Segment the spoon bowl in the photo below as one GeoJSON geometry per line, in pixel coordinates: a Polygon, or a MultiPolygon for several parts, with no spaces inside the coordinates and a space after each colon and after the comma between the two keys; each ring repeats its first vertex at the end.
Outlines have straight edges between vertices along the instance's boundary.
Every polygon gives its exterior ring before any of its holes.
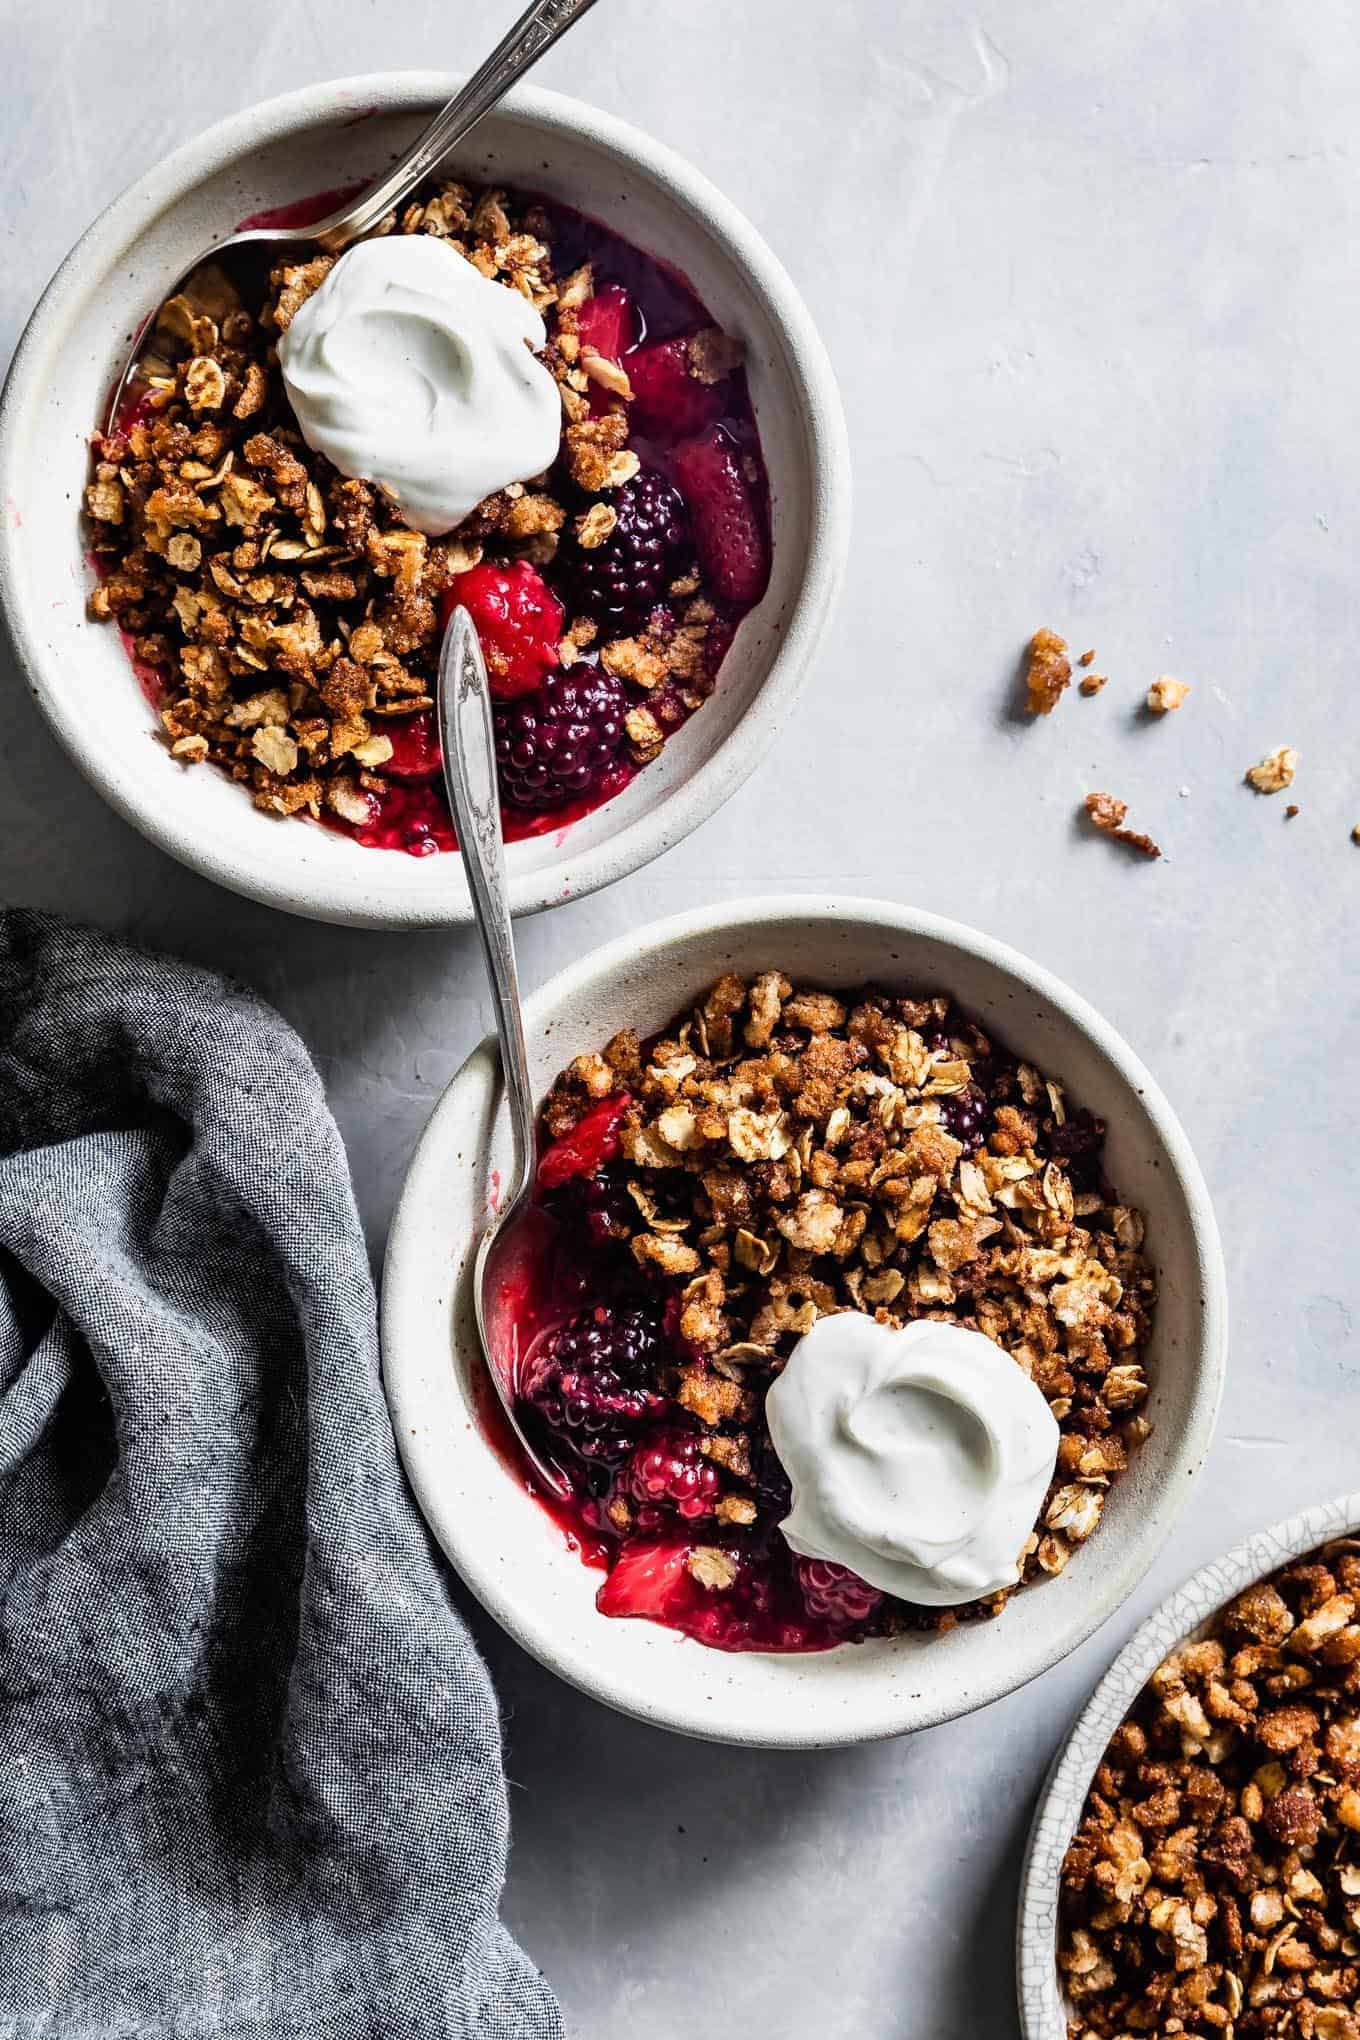
{"type": "MultiPolygon", "coordinates": [[[[458,90],[392,167],[319,220],[305,224],[243,228],[222,239],[188,265],[159,308],[183,294],[193,300],[196,282],[206,271],[219,270],[229,279],[238,271],[267,269],[290,247],[309,246],[337,254],[371,231],[427,177],[516,82],[594,4],[594,0],[534,0],[474,74],[458,90]]],[[[159,363],[144,347],[159,321],[159,309],[139,329],[109,400],[104,430],[111,434],[136,392],[157,387],[159,363]]]]}

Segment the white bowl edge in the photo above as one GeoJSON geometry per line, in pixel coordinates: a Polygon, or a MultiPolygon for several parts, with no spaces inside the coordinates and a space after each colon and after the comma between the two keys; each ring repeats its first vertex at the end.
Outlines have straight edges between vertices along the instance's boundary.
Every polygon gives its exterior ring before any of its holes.
{"type": "MultiPolygon", "coordinates": [[[[468,1340],[465,1287],[471,1240],[481,1206],[473,1204],[467,1239],[456,1240],[443,1213],[494,1140],[500,1114],[495,1046],[484,1042],[453,1079],[417,1146],[392,1226],[382,1289],[383,1368],[399,1447],[423,1513],[472,1591],[517,1641],[581,1690],[643,1719],[703,1738],[763,1746],[824,1747],[913,1731],[989,1703],[1039,1675],[1089,1636],[1137,1584],[1170,1529],[1204,1460],[1221,1392],[1226,1334],[1226,1284],[1209,1197],[1184,1135],[1155,1083],[1108,1023],[1048,973],[990,937],[892,903],[793,896],[740,902],[684,914],[579,959],[526,1001],[525,1017],[537,1092],[578,1043],[553,1042],[554,1018],[620,970],[637,983],[696,938],[719,944],[737,965],[782,925],[875,930],[883,937],[942,944],[978,970],[1000,972],[1024,994],[1034,993],[1109,1066],[1170,1163],[1187,1216],[1186,1252],[1197,1271],[1196,1374],[1178,1415],[1178,1453],[1157,1491],[1140,1496],[1133,1537],[1092,1564],[1100,1534],[1060,1577],[1018,1599],[998,1623],[967,1625],[919,1650],[868,1645],[807,1657],[726,1656],[645,1623],[607,1623],[593,1612],[594,1577],[566,1552],[560,1565],[546,1517],[528,1537],[532,1564],[551,1568],[555,1599],[542,1582],[526,1584],[496,1539],[479,1541],[468,1496],[451,1501],[451,1489],[468,1475],[488,1510],[503,1511],[513,1482],[474,1429],[457,1356],[468,1340]],[[1060,1637],[1027,1649],[1022,1608],[1066,1591],[1060,1637]],[[643,1649],[621,1648],[590,1622],[614,1631],[650,1632],[643,1649]],[[591,1622],[562,1611],[589,1588],[591,1622]],[[846,1679],[825,1670],[837,1659],[858,1667],[846,1679]],[[536,1591],[552,1610],[526,1610],[536,1591]],[[560,1630],[574,1623],[577,1633],[565,1645],[560,1630]]],[[[596,1046],[630,1015],[612,1008],[600,1016],[596,1046]]],[[[856,967],[860,982],[883,980],[890,974],[867,959],[856,967]]],[[[685,1001],[682,994],[654,1016],[658,1024],[685,1001]]]]}
{"type": "Polygon", "coordinates": [[[1360,1490],[1311,1506],[1255,1533],[1194,1572],[1146,1619],[1111,1664],[1078,1715],[1047,1776],[1030,1832],[1022,1874],[1016,1943],[1017,1994],[1024,2040],[1066,2040],[1068,2022],[1056,1963],[1060,1868],[1080,1817],[1092,1779],[1111,1738],[1158,1664],[1178,1645],[1251,1584],[1318,1546],[1360,1530],[1360,1490]]]}
{"type": "MultiPolygon", "coordinates": [[[[374,927],[459,925],[472,918],[459,858],[415,859],[394,852],[366,851],[329,832],[259,816],[225,778],[182,815],[166,780],[149,790],[93,736],[69,652],[59,658],[47,635],[57,627],[50,612],[77,598],[75,583],[54,602],[49,580],[29,588],[23,474],[55,362],[99,285],[155,225],[206,179],[245,163],[268,145],[334,125],[346,110],[412,117],[448,97],[458,80],[440,72],[393,72],[313,85],[235,113],[173,152],[104,210],[64,260],[28,321],[0,395],[0,599],[21,668],[40,708],[79,769],[124,819],[189,867],[233,890],[310,918],[374,927]]],[[[777,536],[776,585],[739,635],[728,665],[742,664],[742,638],[751,632],[752,697],[723,738],[698,715],[629,791],[560,838],[510,846],[513,911],[527,914],[588,893],[636,869],[680,840],[735,792],[758,763],[797,699],[843,581],[849,534],[850,463],[844,417],[830,360],[795,287],[757,232],[707,178],[673,151],[612,116],[560,94],[523,86],[488,118],[488,135],[501,123],[608,156],[712,246],[714,263],[742,274],[780,360],[781,386],[795,395],[786,430],[799,421],[807,500],[790,512],[785,556],[791,575],[799,520],[807,525],[806,563],[786,584],[780,578],[777,536]]],[[[76,500],[84,480],[83,460],[71,477],[71,561],[77,581],[76,500]]],[[[129,712],[152,724],[128,675],[129,712]]],[[[474,155],[481,129],[460,156],[474,155]]],[[[118,349],[109,341],[110,374],[118,349]]]]}

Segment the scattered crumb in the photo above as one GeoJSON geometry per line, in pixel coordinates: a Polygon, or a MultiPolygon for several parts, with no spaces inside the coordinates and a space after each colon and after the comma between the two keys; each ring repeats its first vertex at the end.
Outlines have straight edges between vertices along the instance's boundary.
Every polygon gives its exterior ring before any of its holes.
{"type": "Polygon", "coordinates": [[[1079,691],[1083,696],[1092,697],[1100,692],[1107,683],[1107,675],[1091,673],[1084,676],[1079,684],[1079,691]]]}
{"type": "Polygon", "coordinates": [[[1033,635],[1028,648],[1028,663],[1025,676],[1026,706],[1031,714],[1049,714],[1070,682],[1072,670],[1067,654],[1068,648],[1065,641],[1050,629],[1042,628],[1033,635]]]}
{"type": "Polygon", "coordinates": [[[1146,834],[1128,829],[1123,826],[1127,811],[1127,804],[1106,792],[1093,792],[1086,795],[1084,803],[1085,812],[1097,828],[1128,847],[1151,859],[1161,858],[1161,848],[1146,834]]]}
{"type": "Polygon", "coordinates": [[[1184,798],[1190,797],[1191,789],[1189,786],[1181,786],[1179,789],[1179,797],[1184,798]]]}
{"type": "Polygon", "coordinates": [[[1353,842],[1360,844],[1360,823],[1356,823],[1351,832],[1351,838],[1353,842]]]}
{"type": "Polygon", "coordinates": [[[1189,684],[1163,674],[1155,679],[1149,688],[1147,698],[1147,708],[1155,714],[1165,714],[1181,707],[1191,691],[1189,684]]]}
{"type": "Polygon", "coordinates": [[[1105,830],[1112,830],[1122,825],[1127,813],[1127,804],[1106,792],[1091,792],[1085,798],[1084,805],[1087,813],[1096,826],[1105,830]]]}
{"type": "Polygon", "coordinates": [[[1246,778],[1256,791],[1262,794],[1273,794],[1292,785],[1298,761],[1298,752],[1290,746],[1280,746],[1247,771],[1246,778]]]}
{"type": "Polygon", "coordinates": [[[1089,648],[1082,653],[1076,662],[1080,667],[1085,668],[1089,667],[1093,663],[1095,656],[1095,652],[1094,648],[1089,648]]]}
{"type": "Polygon", "coordinates": [[[1301,812],[1300,808],[1297,804],[1291,803],[1285,808],[1285,819],[1291,819],[1297,816],[1301,812]]]}

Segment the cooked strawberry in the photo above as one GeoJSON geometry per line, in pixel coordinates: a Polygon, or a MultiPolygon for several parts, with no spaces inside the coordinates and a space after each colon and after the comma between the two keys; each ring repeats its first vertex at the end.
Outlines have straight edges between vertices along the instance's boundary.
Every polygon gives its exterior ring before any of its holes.
{"type": "Polygon", "coordinates": [[[485,561],[456,577],[443,599],[446,624],[456,604],[465,606],[480,636],[491,695],[503,700],[538,689],[547,673],[560,665],[558,646],[565,624],[564,608],[535,568],[521,559],[503,567],[485,561]]]}
{"type": "Polygon", "coordinates": [[[628,355],[625,366],[633,392],[633,419],[656,438],[668,443],[698,435],[715,422],[724,410],[727,384],[705,384],[690,373],[687,341],[682,337],[642,346],[628,355]]]}
{"type": "Polygon", "coordinates": [[[562,1136],[546,1149],[539,1164],[537,1179],[541,1189],[557,1189],[572,1178],[594,1176],[618,1155],[620,1145],[618,1128],[632,1100],[627,1093],[616,1093],[591,1108],[570,1132],[562,1136]]]}
{"type": "Polygon", "coordinates": [[[434,780],[441,772],[441,755],[433,716],[430,711],[420,711],[410,717],[384,719],[379,728],[392,744],[392,756],[379,768],[385,776],[403,780],[434,780]]]}
{"type": "Polygon", "coordinates": [[[690,510],[694,539],[700,562],[711,588],[722,601],[748,608],[760,599],[768,582],[770,562],[764,515],[735,443],[721,428],[681,445],[674,457],[674,475],[690,510]]]}
{"type": "Polygon", "coordinates": [[[688,1543],[634,1540],[624,1544],[610,1574],[598,1593],[596,1604],[602,1614],[617,1617],[644,1617],[663,1622],[686,1606],[692,1598],[685,1564],[691,1547],[688,1543]]]}
{"type": "Polygon", "coordinates": [[[579,309],[577,315],[579,336],[582,347],[589,347],[603,357],[618,362],[632,343],[634,327],[633,307],[627,292],[618,286],[610,286],[591,297],[579,309]]]}

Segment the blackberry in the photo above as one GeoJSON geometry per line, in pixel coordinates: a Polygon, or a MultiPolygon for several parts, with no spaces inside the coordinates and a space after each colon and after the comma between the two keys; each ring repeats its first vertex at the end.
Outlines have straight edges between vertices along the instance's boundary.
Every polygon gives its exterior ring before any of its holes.
{"type": "Polygon", "coordinates": [[[584,1460],[621,1461],[631,1453],[642,1428],[661,1414],[665,1400],[650,1383],[663,1350],[661,1328],[655,1313],[635,1307],[619,1310],[601,1305],[578,1314],[549,1337],[530,1369],[524,1395],[546,1424],[584,1460]]]}
{"type": "Polygon", "coordinates": [[[1117,1201],[1102,1168],[1102,1152],[1106,1129],[1104,1123],[1083,1107],[1069,1112],[1064,1125],[1046,1121],[1043,1128],[1050,1154],[1063,1164],[1075,1189],[1081,1191],[1094,1190],[1103,1195],[1109,1192],[1108,1201],[1117,1201]]]}
{"type": "Polygon", "coordinates": [[[762,1526],[772,1528],[790,1513],[792,1506],[792,1486],[774,1448],[773,1443],[766,1434],[757,1445],[754,1457],[753,1481],[759,1520],[762,1526]]]}
{"type": "Polygon", "coordinates": [[[616,1244],[626,1246],[637,1226],[638,1208],[621,1177],[603,1171],[593,1176],[577,1176],[548,1196],[547,1206],[560,1224],[582,1237],[596,1250],[616,1244]]]}
{"type": "Polygon", "coordinates": [[[798,1556],[794,1562],[804,1602],[811,1616],[838,1626],[852,1626],[868,1619],[883,1601],[882,1593],[849,1569],[829,1561],[798,1556]]]}
{"type": "Polygon", "coordinates": [[[622,682],[595,664],[585,662],[551,675],[537,691],[495,706],[496,756],[503,805],[526,810],[550,809],[594,793],[621,756],[628,701],[622,682]]]}
{"type": "Polygon", "coordinates": [[[626,1479],[633,1496],[640,1505],[674,1509],[682,1518],[695,1519],[712,1514],[723,1488],[717,1468],[704,1457],[698,1435],[664,1430],[653,1434],[636,1450],[629,1463],[626,1479]]]}
{"type": "Polygon", "coordinates": [[[573,582],[575,602],[581,612],[602,626],[633,625],[643,620],[655,605],[662,602],[676,570],[688,530],[684,505],[677,491],[654,469],[644,469],[614,495],[616,521],[610,536],[599,547],[575,550],[573,582]]]}
{"type": "Polygon", "coordinates": [[[941,1120],[944,1130],[971,1152],[981,1145],[989,1114],[989,1104],[986,1096],[973,1085],[964,1090],[941,1099],[941,1120]]]}

